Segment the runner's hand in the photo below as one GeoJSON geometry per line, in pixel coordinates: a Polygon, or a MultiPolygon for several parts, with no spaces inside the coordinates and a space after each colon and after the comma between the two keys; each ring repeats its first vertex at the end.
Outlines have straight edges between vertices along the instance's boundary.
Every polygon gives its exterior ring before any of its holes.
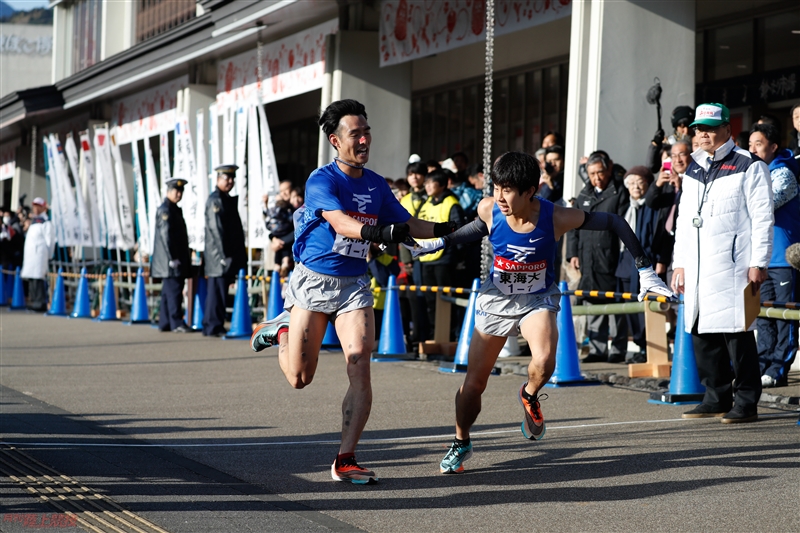
{"type": "Polygon", "coordinates": [[[406,242],[400,243],[404,246],[411,252],[414,259],[417,259],[419,256],[434,253],[444,248],[445,244],[444,240],[441,238],[437,238],[433,239],[428,239],[416,241],[413,246],[406,242]]]}
{"type": "Polygon", "coordinates": [[[645,268],[639,269],[639,277],[640,291],[638,297],[638,299],[641,303],[648,292],[653,292],[666,297],[673,301],[678,301],[678,296],[666,286],[666,285],[656,274],[652,267],[647,267],[645,268]]]}

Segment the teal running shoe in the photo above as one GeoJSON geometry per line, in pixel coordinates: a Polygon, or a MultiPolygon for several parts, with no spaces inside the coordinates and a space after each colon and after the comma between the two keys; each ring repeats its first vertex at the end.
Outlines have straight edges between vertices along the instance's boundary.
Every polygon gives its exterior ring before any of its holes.
{"type": "Polygon", "coordinates": [[[463,463],[472,457],[472,443],[465,445],[460,445],[455,442],[453,442],[449,450],[443,459],[440,464],[440,472],[444,474],[453,474],[462,473],[464,470],[463,463]]]}
{"type": "Polygon", "coordinates": [[[288,327],[291,314],[287,311],[283,311],[280,315],[270,320],[261,323],[255,328],[251,337],[250,345],[254,352],[258,352],[264,349],[278,344],[278,332],[281,328],[288,327]]]}

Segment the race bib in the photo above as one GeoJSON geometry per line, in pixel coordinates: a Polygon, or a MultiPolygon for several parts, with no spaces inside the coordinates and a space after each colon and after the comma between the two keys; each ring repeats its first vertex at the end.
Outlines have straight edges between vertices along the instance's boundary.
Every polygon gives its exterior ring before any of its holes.
{"type": "MultiPolygon", "coordinates": [[[[369,242],[361,239],[352,238],[343,236],[337,233],[334,242],[332,250],[337,253],[345,256],[362,259],[366,259],[370,244],[369,242]]],[[[373,215],[347,211],[347,214],[353,218],[367,225],[373,226],[377,225],[377,216],[373,215]]]]}
{"type": "Polygon", "coordinates": [[[535,293],[545,288],[545,277],[547,265],[546,260],[533,263],[522,263],[495,256],[492,278],[493,283],[502,293],[507,295],[535,293]]]}

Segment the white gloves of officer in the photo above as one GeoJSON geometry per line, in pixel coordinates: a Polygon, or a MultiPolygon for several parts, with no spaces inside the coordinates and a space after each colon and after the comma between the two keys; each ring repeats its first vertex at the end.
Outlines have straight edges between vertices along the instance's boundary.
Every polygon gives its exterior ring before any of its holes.
{"type": "Polygon", "coordinates": [[[413,244],[407,240],[401,244],[407,248],[411,252],[414,259],[418,258],[419,256],[437,252],[446,246],[443,238],[435,238],[433,239],[427,239],[419,241],[413,241],[413,244]]]}
{"type": "Polygon", "coordinates": [[[655,272],[652,267],[647,267],[638,270],[640,290],[638,297],[638,299],[641,303],[648,292],[653,292],[666,297],[671,300],[677,301],[678,297],[675,293],[671,291],[655,272]]]}
{"type": "Polygon", "coordinates": [[[180,260],[170,260],[168,264],[169,267],[174,269],[179,268],[180,264],[181,264],[180,260]]]}

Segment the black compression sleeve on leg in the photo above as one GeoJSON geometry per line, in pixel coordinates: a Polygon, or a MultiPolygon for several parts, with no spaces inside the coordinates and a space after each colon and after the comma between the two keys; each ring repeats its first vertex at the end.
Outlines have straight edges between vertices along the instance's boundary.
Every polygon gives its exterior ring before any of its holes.
{"type": "Polygon", "coordinates": [[[485,222],[480,218],[476,218],[474,221],[463,226],[454,232],[443,237],[444,241],[446,245],[454,244],[461,244],[478,240],[484,236],[489,234],[488,228],[485,222]]]}
{"type": "Polygon", "coordinates": [[[623,218],[613,213],[599,212],[586,212],[584,223],[577,229],[595,231],[606,231],[611,230],[620,238],[628,251],[636,259],[646,256],[641,244],[633,231],[623,218]]]}

